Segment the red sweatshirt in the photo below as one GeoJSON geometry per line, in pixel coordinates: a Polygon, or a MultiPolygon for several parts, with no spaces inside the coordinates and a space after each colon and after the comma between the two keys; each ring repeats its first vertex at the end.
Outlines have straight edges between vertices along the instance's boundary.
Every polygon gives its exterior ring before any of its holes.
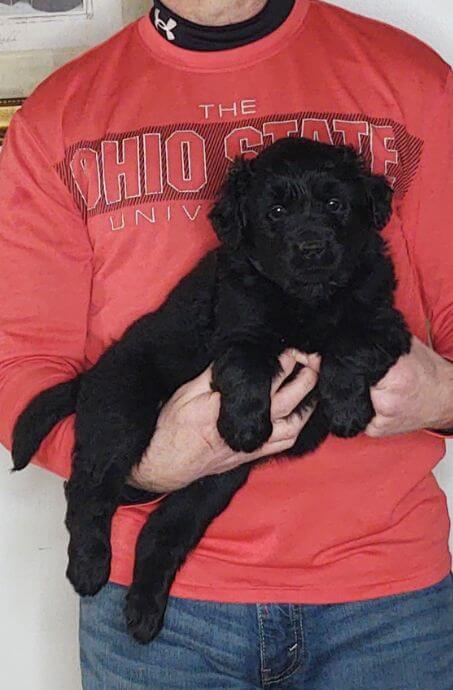
{"type": "MultiPolygon", "coordinates": [[[[288,20],[271,35],[246,47],[210,54],[189,52],[163,40],[146,17],[57,71],[35,90],[13,122],[0,158],[0,439],[9,448],[15,419],[34,394],[93,365],[108,345],[137,317],[158,307],[175,285],[217,241],[205,216],[230,161],[241,152],[253,157],[265,144],[289,134],[354,145],[366,155],[375,173],[386,173],[396,187],[395,214],[385,232],[396,266],[399,282],[397,300],[414,334],[426,342],[428,322],[433,346],[441,355],[453,359],[453,182],[452,147],[453,81],[449,67],[429,48],[403,32],[315,0],[298,0],[288,20]]],[[[217,518],[178,575],[172,590],[173,595],[220,601],[319,603],[364,599],[421,588],[441,579],[449,570],[447,503],[431,472],[444,454],[444,440],[423,431],[375,441],[363,435],[353,440],[330,438],[310,457],[258,467],[226,511],[217,518]]],[[[130,583],[136,538],[153,504],[120,508],[114,518],[112,581],[130,583]]],[[[48,436],[35,460],[40,465],[63,476],[69,475],[74,418],[67,418],[48,436]]]]}

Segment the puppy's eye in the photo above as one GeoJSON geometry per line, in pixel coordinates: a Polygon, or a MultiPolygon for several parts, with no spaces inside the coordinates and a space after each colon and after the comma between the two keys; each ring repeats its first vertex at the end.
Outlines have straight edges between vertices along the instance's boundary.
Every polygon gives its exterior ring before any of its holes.
{"type": "Polygon", "coordinates": [[[286,208],[282,205],[276,205],[270,209],[268,213],[268,218],[271,220],[279,220],[285,216],[286,216],[288,212],[286,208]]]}
{"type": "Polygon", "coordinates": [[[338,199],[337,198],[333,198],[327,201],[327,208],[331,211],[336,212],[340,211],[343,207],[343,206],[342,202],[338,199]]]}

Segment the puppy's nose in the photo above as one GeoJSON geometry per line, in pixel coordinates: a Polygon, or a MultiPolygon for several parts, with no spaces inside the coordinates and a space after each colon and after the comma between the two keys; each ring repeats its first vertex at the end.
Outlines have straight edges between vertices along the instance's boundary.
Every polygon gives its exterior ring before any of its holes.
{"type": "Polygon", "coordinates": [[[325,242],[318,240],[311,240],[299,243],[299,247],[307,257],[312,258],[320,256],[324,251],[326,247],[325,242]]]}

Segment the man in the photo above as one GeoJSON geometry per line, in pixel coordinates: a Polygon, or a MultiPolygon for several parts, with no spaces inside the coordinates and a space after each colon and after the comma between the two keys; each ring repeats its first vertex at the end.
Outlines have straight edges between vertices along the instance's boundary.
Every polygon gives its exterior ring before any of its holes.
{"type": "MultiPolygon", "coordinates": [[[[230,161],[240,154],[253,157],[265,145],[284,135],[304,136],[332,143],[347,143],[361,150],[375,172],[387,175],[395,189],[395,210],[385,233],[398,275],[397,301],[414,335],[413,348],[371,392],[376,414],[366,433],[353,440],[328,439],[316,453],[299,461],[272,463],[256,469],[227,510],[216,520],[176,578],[163,630],[155,642],[143,648],[127,635],[122,613],[126,586],[131,582],[136,537],[155,503],[146,491],[166,494],[208,474],[219,473],[251,459],[227,449],[215,429],[219,400],[209,389],[210,371],[181,388],[162,410],[154,439],[132,478],[113,523],[111,583],[98,595],[81,603],[81,659],[84,690],[298,687],[307,690],[451,690],[453,683],[453,596],[446,501],[430,472],[445,452],[442,436],[453,423],[453,352],[452,217],[453,81],[450,68],[426,46],[402,32],[315,0],[168,0],[139,21],[55,73],[35,91],[11,125],[0,163],[0,284],[2,337],[0,341],[1,440],[9,447],[15,419],[34,394],[89,367],[136,317],[157,307],[172,288],[216,242],[205,216],[230,161]]],[[[274,435],[260,456],[288,448],[307,420],[292,416],[295,405],[316,384],[319,357],[286,351],[282,358],[284,372],[273,389],[274,435]],[[298,359],[308,365],[289,386],[281,386],[298,359]]],[[[73,439],[73,418],[66,419],[48,436],[35,459],[43,467],[68,477],[73,439]]]]}

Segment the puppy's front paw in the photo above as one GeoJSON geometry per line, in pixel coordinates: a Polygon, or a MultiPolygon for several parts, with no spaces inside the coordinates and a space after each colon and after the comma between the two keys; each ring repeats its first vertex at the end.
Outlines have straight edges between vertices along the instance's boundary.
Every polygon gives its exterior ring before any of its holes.
{"type": "Polygon", "coordinates": [[[82,596],[93,596],[99,592],[107,583],[109,578],[111,565],[111,553],[110,544],[97,539],[78,545],[76,549],[72,544],[69,549],[69,561],[66,574],[69,580],[78,594],[82,596]]]}
{"type": "Polygon", "coordinates": [[[330,430],[333,435],[343,438],[350,438],[355,436],[364,431],[374,416],[374,411],[370,401],[361,400],[357,401],[344,401],[331,410],[330,419],[330,430]]]}
{"type": "Polygon", "coordinates": [[[268,408],[259,412],[255,410],[236,414],[231,414],[226,407],[222,407],[219,417],[217,425],[219,433],[233,451],[249,453],[254,452],[265,444],[271,436],[273,428],[270,418],[270,413],[268,408]]]}
{"type": "Polygon", "coordinates": [[[165,593],[154,596],[147,590],[133,583],[126,597],[125,615],[128,628],[135,639],[142,644],[148,644],[157,636],[163,625],[164,616],[167,603],[167,594],[165,593]]]}

